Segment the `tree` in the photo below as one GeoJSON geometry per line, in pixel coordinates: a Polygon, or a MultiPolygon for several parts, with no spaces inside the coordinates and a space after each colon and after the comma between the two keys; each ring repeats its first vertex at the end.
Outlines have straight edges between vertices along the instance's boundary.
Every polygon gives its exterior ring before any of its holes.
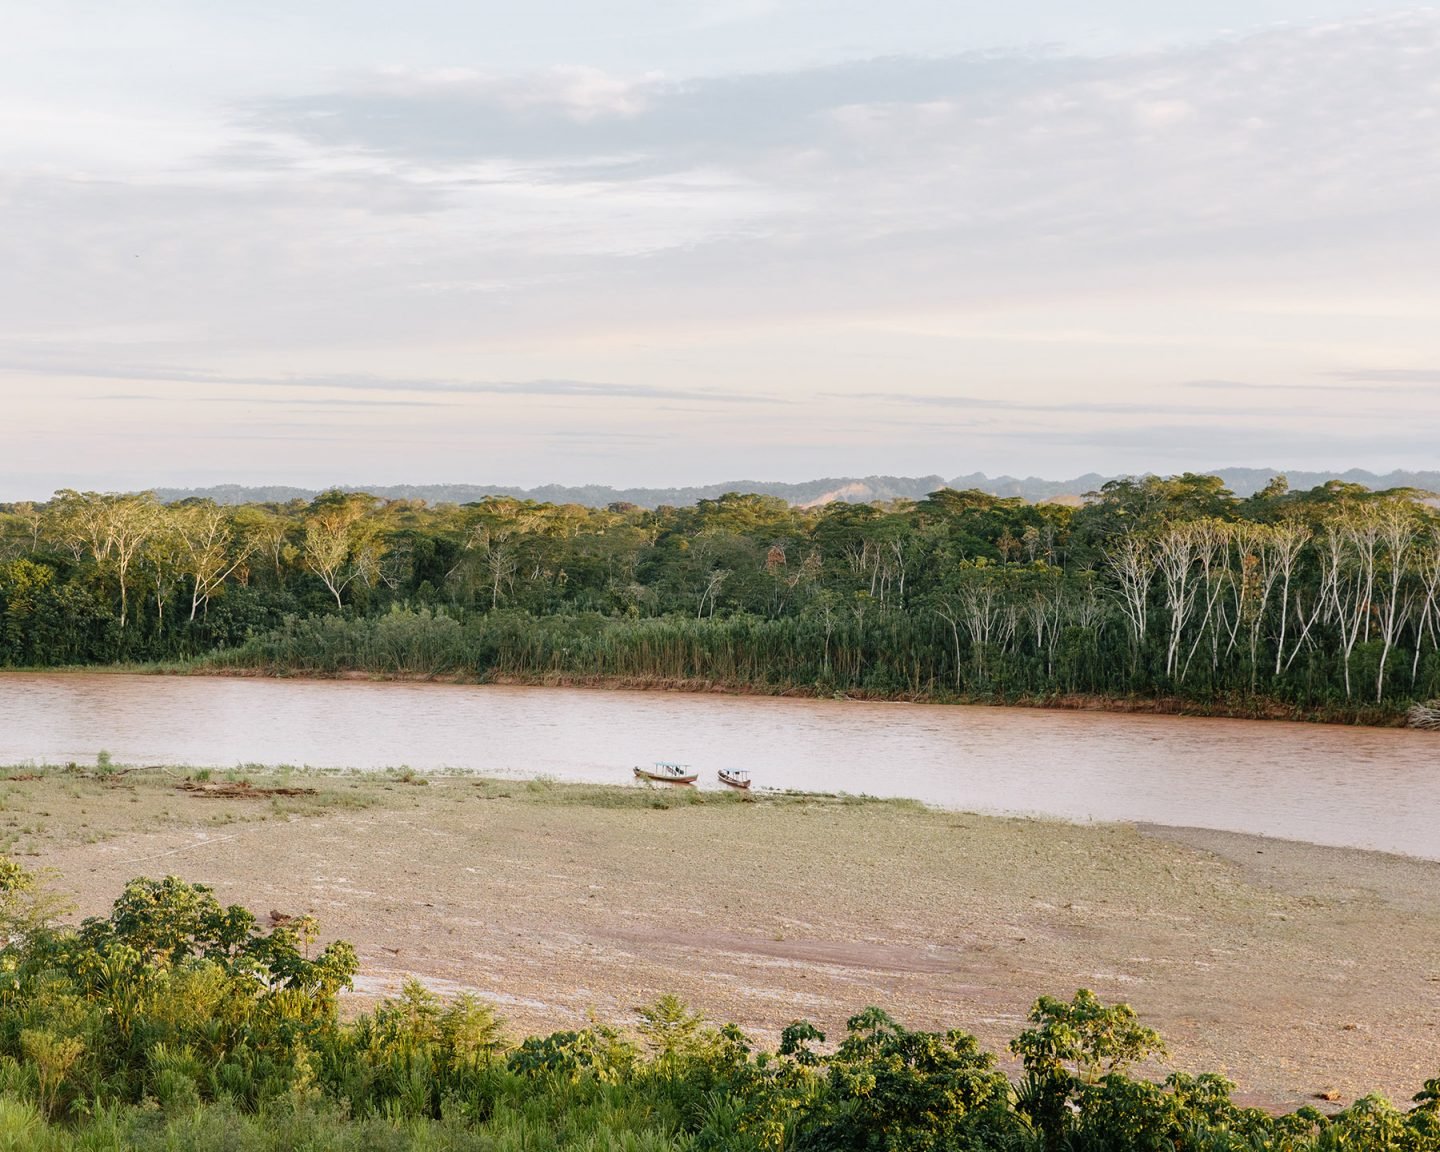
{"type": "Polygon", "coordinates": [[[156,528],[145,543],[141,556],[142,570],[149,578],[150,592],[155,604],[156,614],[156,634],[163,632],[165,608],[178,584],[184,569],[186,546],[174,509],[158,507],[156,528]]]}
{"type": "Polygon", "coordinates": [[[0,855],[0,951],[26,944],[68,910],[64,903],[41,883],[41,879],[7,856],[0,855]]]}
{"type": "Polygon", "coordinates": [[[1352,696],[1351,667],[1353,654],[1363,635],[1368,640],[1380,542],[1380,523],[1370,508],[1362,503],[1342,506],[1325,531],[1320,552],[1322,569],[1321,586],[1330,619],[1338,630],[1342,659],[1344,686],[1347,699],[1352,696]]]}
{"type": "Polygon", "coordinates": [[[356,580],[369,580],[384,550],[376,525],[368,518],[374,504],[373,498],[360,493],[346,493],[336,490],[317,497],[305,519],[302,553],[306,567],[321,579],[334,598],[338,609],[343,609],[342,593],[356,580]]]}
{"type": "Polygon", "coordinates": [[[208,500],[183,503],[172,511],[173,523],[183,543],[185,555],[185,572],[192,581],[192,602],[190,620],[194,621],[202,607],[208,608],[209,599],[245,562],[258,546],[259,541],[238,533],[232,512],[208,500]]]}
{"type": "Polygon", "coordinates": [[[926,1149],[973,1148],[991,1146],[969,1136],[972,1131],[1005,1127],[1010,1085],[991,1054],[982,1050],[973,1036],[955,1029],[946,1033],[912,1032],[898,1024],[880,1009],[872,1006],[847,1021],[847,1036],[828,1062],[828,1094],[797,1148],[889,1152],[926,1149]]]}
{"type": "Polygon", "coordinates": [[[957,686],[960,682],[960,655],[959,632],[962,628],[969,638],[976,685],[985,686],[989,678],[989,657],[993,652],[1002,654],[1014,638],[1019,620],[1018,610],[1012,600],[1006,569],[987,567],[982,562],[968,563],[962,567],[954,590],[940,599],[936,612],[950,625],[955,645],[957,686]]]}
{"type": "Polygon", "coordinates": [[[1036,1026],[1025,1031],[1010,1044],[1011,1051],[1022,1058],[1026,1072],[1047,1076],[1069,1075],[1082,1084],[1095,1084],[1103,1075],[1120,1071],[1149,1056],[1164,1054],[1165,1046],[1158,1033],[1142,1024],[1129,1004],[1103,1005],[1091,990],[1079,989],[1068,1003],[1045,995],[1034,1003],[1027,1019],[1036,1026]]]}
{"type": "Polygon", "coordinates": [[[1106,565],[1119,587],[1120,602],[1128,624],[1133,650],[1137,657],[1144,645],[1148,630],[1148,610],[1150,589],[1155,579],[1158,568],[1157,550],[1151,538],[1141,531],[1130,531],[1122,534],[1102,551],[1106,565]]]}
{"type": "Polygon", "coordinates": [[[14,541],[16,545],[22,544],[26,554],[32,555],[38,550],[40,536],[45,520],[43,510],[31,501],[23,501],[10,505],[8,513],[0,513],[0,541],[14,541]]]}
{"type": "Polygon", "coordinates": [[[1158,1033],[1140,1024],[1129,1004],[1106,1006],[1088,989],[1079,989],[1068,1003],[1045,995],[1034,1003],[1028,1018],[1033,1025],[1010,1043],[1010,1051],[1021,1058],[1027,1076],[1019,1095],[1019,1106],[1043,1133],[1050,1148],[1060,1147],[1064,1131],[1074,1114],[1074,1102],[1108,1075],[1119,1073],[1148,1056],[1165,1054],[1164,1044],[1158,1033]]]}
{"type": "Polygon", "coordinates": [[[1413,688],[1417,680],[1421,655],[1426,637],[1429,637],[1432,649],[1440,648],[1440,599],[1440,525],[1432,524],[1424,542],[1417,549],[1417,575],[1419,583],[1419,609],[1415,616],[1415,644],[1412,662],[1411,683],[1413,688]]]}
{"type": "Polygon", "coordinates": [[[265,508],[247,506],[236,511],[236,528],[269,560],[275,582],[280,583],[286,565],[292,562],[298,551],[291,540],[293,523],[285,517],[265,508]]]}
{"type": "Polygon", "coordinates": [[[1412,557],[1420,533],[1415,504],[1408,499],[1390,499],[1376,506],[1375,513],[1379,538],[1383,553],[1383,566],[1374,595],[1375,624],[1382,644],[1376,680],[1376,702],[1383,701],[1387,661],[1416,604],[1417,592],[1410,581],[1412,557]]]}
{"type": "MultiPolygon", "coordinates": [[[[1274,675],[1281,675],[1293,582],[1298,562],[1313,534],[1310,529],[1292,520],[1276,523],[1261,540],[1259,549],[1267,592],[1278,575],[1281,599],[1278,608],[1278,633],[1275,643],[1274,675]]],[[[1252,639],[1252,664],[1254,659],[1254,643],[1252,639]]]]}
{"type": "Polygon", "coordinates": [[[123,632],[128,620],[128,592],[130,573],[145,544],[160,524],[160,508],[151,492],[129,495],[61,490],[52,503],[53,514],[63,536],[78,557],[87,546],[97,565],[114,573],[118,581],[120,597],[119,625],[123,632]]]}
{"type": "Polygon", "coordinates": [[[663,1062],[673,1065],[676,1060],[695,1051],[700,1045],[704,1036],[704,1017],[690,1011],[683,1001],[673,994],[666,994],[651,1004],[640,1006],[635,1009],[640,1021],[636,1029],[651,1051],[663,1062]]]}

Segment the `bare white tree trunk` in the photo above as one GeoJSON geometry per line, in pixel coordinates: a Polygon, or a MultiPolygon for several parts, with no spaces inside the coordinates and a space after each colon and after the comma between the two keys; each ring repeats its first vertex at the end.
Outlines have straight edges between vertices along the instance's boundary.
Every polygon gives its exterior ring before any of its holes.
{"type": "Polygon", "coordinates": [[[1269,531],[1270,542],[1273,548],[1273,564],[1279,575],[1281,594],[1279,610],[1279,630],[1276,642],[1275,676],[1281,675],[1293,578],[1299,559],[1312,536],[1310,529],[1294,523],[1284,522],[1271,527],[1269,531]]]}
{"type": "Polygon", "coordinates": [[[1150,538],[1138,532],[1129,532],[1104,552],[1105,562],[1120,587],[1120,602],[1127,621],[1136,654],[1142,649],[1148,631],[1148,596],[1157,572],[1156,548],[1150,538]]]}
{"type": "Polygon", "coordinates": [[[1376,702],[1382,702],[1388,658],[1415,605],[1416,593],[1410,582],[1411,555],[1418,536],[1415,506],[1406,498],[1388,501],[1377,510],[1376,519],[1379,539],[1385,555],[1385,564],[1374,599],[1376,623],[1382,645],[1376,681],[1376,702]]]}
{"type": "Polygon", "coordinates": [[[1347,699],[1352,696],[1351,662],[1355,648],[1363,636],[1368,636],[1380,528],[1373,514],[1368,509],[1351,507],[1342,511],[1333,523],[1328,525],[1322,541],[1321,554],[1324,587],[1328,590],[1329,618],[1335,623],[1340,641],[1347,699]]]}
{"type": "Polygon", "coordinates": [[[1420,549],[1417,562],[1417,570],[1420,584],[1419,597],[1419,610],[1416,615],[1415,630],[1415,647],[1412,660],[1412,687],[1417,683],[1419,668],[1425,637],[1429,636],[1432,647],[1440,647],[1440,636],[1437,632],[1437,622],[1440,618],[1440,526],[1432,527],[1430,536],[1424,547],[1420,549]]]}
{"type": "Polygon", "coordinates": [[[1196,600],[1203,605],[1199,623],[1179,676],[1180,683],[1184,681],[1198,647],[1208,634],[1212,641],[1212,670],[1219,665],[1219,625],[1213,623],[1217,606],[1231,581],[1228,565],[1229,549],[1232,534],[1229,525],[1217,520],[1201,520],[1188,525],[1196,567],[1196,600]]]}
{"type": "Polygon", "coordinates": [[[1195,569],[1202,541],[1194,524],[1184,523],[1169,526],[1155,537],[1155,553],[1158,570],[1169,618],[1165,670],[1168,677],[1176,678],[1179,671],[1179,655],[1183,636],[1195,606],[1199,585],[1195,569]]]}

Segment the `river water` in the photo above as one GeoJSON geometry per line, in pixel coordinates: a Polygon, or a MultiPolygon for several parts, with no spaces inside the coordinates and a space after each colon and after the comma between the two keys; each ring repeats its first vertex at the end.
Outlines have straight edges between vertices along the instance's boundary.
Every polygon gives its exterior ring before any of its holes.
{"type": "Polygon", "coordinates": [[[62,674],[0,674],[0,765],[91,763],[102,748],[118,763],[227,767],[249,763],[322,767],[464,769],[486,774],[628,783],[632,766],[660,759],[689,762],[712,787],[717,768],[749,768],[757,786],[906,797],[966,811],[1204,827],[1440,859],[1440,735],[1422,732],[1252,721],[975,707],[439,684],[62,674]]]}

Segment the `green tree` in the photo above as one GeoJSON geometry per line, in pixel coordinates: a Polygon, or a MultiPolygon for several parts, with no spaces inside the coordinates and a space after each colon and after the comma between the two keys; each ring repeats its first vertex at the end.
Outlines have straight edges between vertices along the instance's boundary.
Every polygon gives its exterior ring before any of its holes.
{"type": "Polygon", "coordinates": [[[333,491],[316,498],[304,520],[304,533],[301,550],[305,566],[320,579],[334,598],[337,610],[344,608],[342,594],[357,580],[367,582],[374,579],[384,548],[377,525],[369,515],[376,502],[368,495],[333,491]]]}

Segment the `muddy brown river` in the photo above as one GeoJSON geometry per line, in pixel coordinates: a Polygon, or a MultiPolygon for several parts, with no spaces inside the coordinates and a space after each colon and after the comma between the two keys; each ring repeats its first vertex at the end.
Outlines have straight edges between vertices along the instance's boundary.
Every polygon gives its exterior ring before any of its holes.
{"type": "Polygon", "coordinates": [[[690,763],[710,787],[719,768],[748,768],[757,786],[901,797],[968,811],[1201,827],[1440,859],[1440,734],[1275,722],[956,706],[870,703],[609,691],[372,682],[59,674],[0,674],[0,765],[92,763],[103,748],[119,763],[227,767],[249,764],[360,768],[462,769],[488,774],[628,783],[632,766],[662,759],[690,763]]]}

